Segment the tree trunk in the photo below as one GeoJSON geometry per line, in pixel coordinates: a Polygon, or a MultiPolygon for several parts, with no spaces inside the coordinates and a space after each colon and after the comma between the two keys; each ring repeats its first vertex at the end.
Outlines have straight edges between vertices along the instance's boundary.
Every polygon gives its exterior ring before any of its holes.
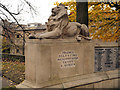
{"type": "Polygon", "coordinates": [[[88,4],[87,0],[84,0],[87,2],[79,2],[79,0],[75,0],[77,1],[76,5],[77,11],[77,17],[76,18],[77,22],[81,23],[82,24],[86,24],[88,27],[88,4]]]}

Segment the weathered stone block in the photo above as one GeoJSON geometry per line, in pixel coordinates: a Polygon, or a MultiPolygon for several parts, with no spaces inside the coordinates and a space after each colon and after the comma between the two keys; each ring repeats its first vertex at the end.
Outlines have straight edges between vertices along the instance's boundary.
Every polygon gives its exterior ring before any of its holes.
{"type": "MultiPolygon", "coordinates": [[[[26,85],[24,84],[28,85],[25,82],[28,82],[33,83],[34,87],[39,88],[41,88],[59,84],[63,84],[64,82],[70,82],[71,80],[74,81],[74,78],[80,75],[89,74],[94,72],[94,45],[92,42],[88,41],[81,41],[80,43],[75,40],[63,40],[57,39],[59,40],[29,40],[26,42],[25,61],[26,68],[25,75],[25,81],[23,84],[26,85]],[[69,78],[67,81],[64,79],[66,79],[69,78]]],[[[65,86],[65,87],[69,88],[66,86],[65,86]]]]}

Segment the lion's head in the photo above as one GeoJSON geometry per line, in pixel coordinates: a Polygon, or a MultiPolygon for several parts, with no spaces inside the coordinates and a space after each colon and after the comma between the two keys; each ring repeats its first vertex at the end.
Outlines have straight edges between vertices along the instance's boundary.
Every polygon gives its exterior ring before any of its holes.
{"type": "Polygon", "coordinates": [[[50,12],[52,12],[52,16],[56,16],[57,15],[61,16],[65,14],[67,14],[67,6],[66,8],[63,4],[59,4],[59,5],[51,9],[53,10],[50,12]]]}

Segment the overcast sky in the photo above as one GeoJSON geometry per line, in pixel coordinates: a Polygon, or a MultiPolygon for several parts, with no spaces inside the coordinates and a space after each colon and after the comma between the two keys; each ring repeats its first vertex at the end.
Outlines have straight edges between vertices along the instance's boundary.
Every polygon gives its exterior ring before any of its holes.
{"type": "MultiPolygon", "coordinates": [[[[37,15],[33,15],[27,13],[29,12],[25,12],[28,10],[28,6],[24,6],[24,11],[21,12],[22,14],[18,16],[17,15],[17,19],[19,19],[19,22],[24,24],[37,22],[40,23],[45,24],[43,23],[47,22],[48,17],[51,15],[51,8],[55,7],[54,4],[54,2],[59,1],[57,2],[62,2],[67,1],[69,0],[26,0],[28,1],[34,6],[36,11],[37,11],[37,15]],[[34,18],[32,17],[34,16],[34,18]]],[[[16,8],[19,6],[16,6],[24,0],[0,0],[0,3],[3,3],[4,5],[8,5],[9,9],[13,12],[17,12],[14,10],[18,10],[16,8]]]]}
{"type": "MultiPolygon", "coordinates": [[[[33,4],[39,7],[40,8],[36,10],[39,10],[38,13],[39,11],[39,15],[36,17],[35,21],[38,22],[44,23],[47,22],[48,17],[51,15],[51,10],[54,6],[55,8],[54,3],[54,2],[58,1],[56,0],[35,0],[36,2],[37,3],[33,2],[36,4],[33,4]]],[[[58,0],[60,2],[63,1],[68,1],[66,0],[58,0]]]]}
{"type": "Polygon", "coordinates": [[[36,17],[32,18],[31,16],[31,20],[28,16],[27,18],[25,14],[24,17],[26,17],[26,20],[28,20],[28,22],[39,22],[43,24],[46,22],[47,22],[48,17],[51,15],[51,10],[54,6],[55,8],[54,2],[59,1],[59,2],[66,1],[68,0],[30,0],[31,3],[36,6],[37,13],[36,17]]]}

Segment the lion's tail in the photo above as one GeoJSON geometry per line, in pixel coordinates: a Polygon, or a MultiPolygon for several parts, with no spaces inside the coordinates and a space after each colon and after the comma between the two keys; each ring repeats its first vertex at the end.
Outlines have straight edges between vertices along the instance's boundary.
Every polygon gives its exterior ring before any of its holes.
{"type": "Polygon", "coordinates": [[[88,27],[84,24],[82,24],[81,27],[81,31],[82,31],[84,36],[89,37],[90,36],[88,27]]]}
{"type": "Polygon", "coordinates": [[[75,22],[77,26],[77,27],[81,28],[82,24],[81,24],[77,22],[75,22]]]}

